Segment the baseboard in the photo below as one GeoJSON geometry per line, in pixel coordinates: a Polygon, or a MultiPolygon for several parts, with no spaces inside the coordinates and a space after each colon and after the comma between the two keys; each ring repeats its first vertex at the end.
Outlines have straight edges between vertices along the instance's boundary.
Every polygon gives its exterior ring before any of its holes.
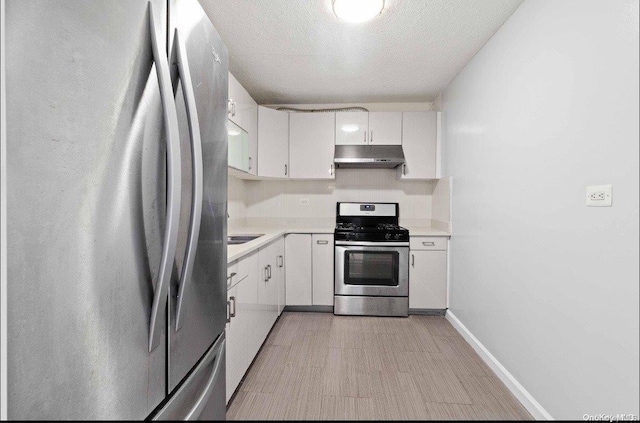
{"type": "Polygon", "coordinates": [[[425,315],[444,316],[446,312],[446,309],[434,309],[414,308],[409,308],[408,313],[410,315],[425,315]]]}
{"type": "Polygon", "coordinates": [[[284,311],[295,312],[318,312],[333,313],[335,307],[331,306],[314,305],[306,306],[297,306],[289,305],[284,307],[284,311]]]}
{"type": "Polygon", "coordinates": [[[474,349],[486,363],[497,375],[510,391],[536,420],[555,420],[514,377],[462,323],[449,309],[445,316],[452,325],[474,349]]]}

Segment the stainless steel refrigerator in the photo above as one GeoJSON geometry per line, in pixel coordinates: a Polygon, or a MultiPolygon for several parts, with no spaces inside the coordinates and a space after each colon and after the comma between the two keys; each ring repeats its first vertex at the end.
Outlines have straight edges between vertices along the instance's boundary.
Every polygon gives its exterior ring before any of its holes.
{"type": "Polygon", "coordinates": [[[196,0],[6,0],[7,233],[8,417],[14,419],[225,419],[224,331],[226,315],[227,104],[228,54],[225,46],[196,0]]]}

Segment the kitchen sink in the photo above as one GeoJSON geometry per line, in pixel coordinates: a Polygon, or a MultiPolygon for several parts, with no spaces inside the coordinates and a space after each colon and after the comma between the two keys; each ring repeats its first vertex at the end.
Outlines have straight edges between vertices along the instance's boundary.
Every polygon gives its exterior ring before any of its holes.
{"type": "Polygon", "coordinates": [[[236,245],[245,243],[251,241],[260,237],[264,235],[265,234],[254,234],[250,235],[246,235],[228,236],[228,245],[236,245]]]}

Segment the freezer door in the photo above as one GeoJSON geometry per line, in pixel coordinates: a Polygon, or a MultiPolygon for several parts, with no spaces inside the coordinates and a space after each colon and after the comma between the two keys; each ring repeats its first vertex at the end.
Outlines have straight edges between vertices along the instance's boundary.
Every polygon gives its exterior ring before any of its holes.
{"type": "MultiPolygon", "coordinates": [[[[151,308],[165,233],[166,174],[165,167],[166,148],[158,80],[153,63],[147,1],[78,0],[43,1],[6,0],[7,195],[8,325],[8,419],[144,419],[165,398],[166,332],[162,329],[161,346],[148,353],[151,308]]],[[[167,9],[165,0],[153,0],[155,24],[160,34],[165,33],[167,9]]],[[[160,38],[161,50],[166,52],[166,41],[160,38]]],[[[166,322],[164,306],[159,321],[166,322]]]]}
{"type": "Polygon", "coordinates": [[[179,75],[175,88],[182,149],[182,205],[176,261],[176,271],[170,287],[169,308],[169,392],[173,391],[224,330],[226,313],[227,163],[227,131],[228,53],[218,34],[196,0],[170,1],[171,64],[173,75],[179,75]],[[198,155],[193,153],[193,136],[200,136],[202,175],[198,175],[197,165],[198,155]],[[189,81],[185,91],[192,94],[195,105],[191,111],[185,106],[186,100],[182,85],[189,81]],[[183,48],[182,54],[176,50],[178,46],[172,39],[177,27],[183,48]],[[200,212],[200,222],[196,229],[192,225],[196,210],[200,212]],[[189,128],[189,122],[193,122],[193,113],[197,114],[198,128],[189,128]],[[189,236],[197,230],[197,237],[193,244],[189,236]],[[188,71],[189,79],[180,74],[180,69],[188,71]],[[180,308],[180,320],[176,322],[178,308],[180,308]],[[197,184],[201,184],[201,193],[197,192],[197,184]]]}
{"type": "Polygon", "coordinates": [[[224,331],[213,346],[209,349],[193,371],[176,390],[169,401],[153,416],[151,420],[226,420],[225,389],[225,336],[224,331]]]}

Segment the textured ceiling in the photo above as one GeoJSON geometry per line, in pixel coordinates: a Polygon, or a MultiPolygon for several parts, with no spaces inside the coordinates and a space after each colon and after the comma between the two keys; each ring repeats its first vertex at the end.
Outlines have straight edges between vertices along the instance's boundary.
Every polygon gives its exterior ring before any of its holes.
{"type": "Polygon", "coordinates": [[[230,57],[230,70],[259,104],[272,103],[409,102],[432,101],[517,8],[523,0],[387,0],[383,13],[373,20],[360,24],[351,24],[338,20],[332,12],[331,0],[199,0],[229,49],[230,57]]]}

